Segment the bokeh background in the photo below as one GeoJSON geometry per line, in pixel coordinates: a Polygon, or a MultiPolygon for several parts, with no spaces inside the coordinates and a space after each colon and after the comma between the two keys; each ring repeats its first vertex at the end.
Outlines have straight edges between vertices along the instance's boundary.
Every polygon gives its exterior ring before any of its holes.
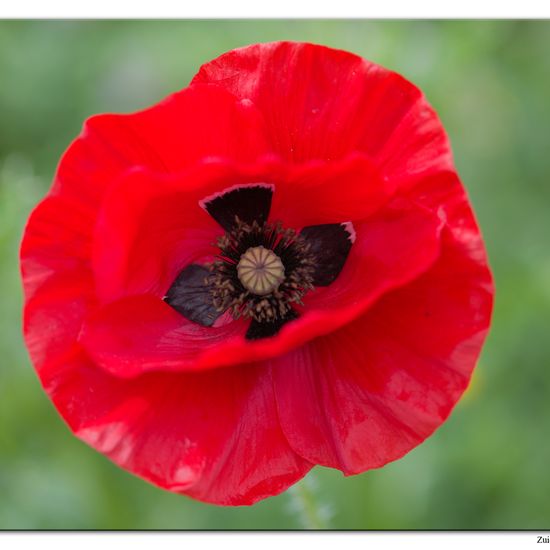
{"type": "Polygon", "coordinates": [[[224,21],[0,21],[0,529],[298,529],[317,526],[346,529],[549,529],[550,521],[550,21],[498,21],[235,20],[224,21]],[[256,42],[284,39],[309,41],[349,50],[403,74],[423,89],[450,134],[458,169],[468,190],[484,234],[498,289],[492,329],[471,386],[449,420],[427,441],[398,462],[346,479],[339,472],[319,467],[290,491],[251,507],[227,508],[212,506],[163,491],[123,471],[73,437],[43,393],[26,354],[20,330],[22,300],[17,256],[26,217],[48,188],[60,155],[79,131],[85,118],[98,112],[127,112],[148,106],[187,84],[200,65],[229,49],[256,42]]]}

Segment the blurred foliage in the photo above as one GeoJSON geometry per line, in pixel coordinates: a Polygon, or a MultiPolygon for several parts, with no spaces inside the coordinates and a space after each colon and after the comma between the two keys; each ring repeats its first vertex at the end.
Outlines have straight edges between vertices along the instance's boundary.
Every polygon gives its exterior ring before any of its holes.
{"type": "Polygon", "coordinates": [[[224,21],[0,21],[0,528],[52,529],[297,529],[313,524],[299,495],[304,492],[321,503],[320,521],[338,529],[541,529],[550,527],[550,436],[550,214],[550,22],[302,20],[224,21]],[[458,169],[468,190],[483,231],[496,278],[497,296],[493,327],[470,389],[449,419],[433,437],[399,461],[355,477],[343,478],[340,473],[320,467],[287,493],[247,508],[217,508],[158,489],[123,471],[72,436],[43,393],[27,357],[20,332],[21,296],[17,258],[20,239],[29,210],[46,193],[60,155],[79,131],[83,120],[94,113],[138,110],[185,86],[201,64],[225,51],[249,43],[284,39],[309,41],[349,50],[397,71],[420,86],[439,113],[451,137],[458,169]]]}

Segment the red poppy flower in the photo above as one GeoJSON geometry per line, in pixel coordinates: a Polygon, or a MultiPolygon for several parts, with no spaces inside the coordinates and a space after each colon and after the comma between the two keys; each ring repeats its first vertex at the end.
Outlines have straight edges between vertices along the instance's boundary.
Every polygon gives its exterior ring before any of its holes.
{"type": "Polygon", "coordinates": [[[24,329],[27,345],[46,392],[76,435],[123,467],[164,488],[217,504],[248,504],[283,491],[318,463],[353,475],[397,459],[424,440],[444,421],[467,385],[489,325],[494,290],[480,234],[453,163],[445,131],[420,91],[403,77],[349,53],[308,44],[272,42],[234,50],[203,66],[189,87],[149,109],[130,115],[93,116],[62,158],[52,188],[30,217],[22,243],[21,260],[26,299],[24,329]]]}

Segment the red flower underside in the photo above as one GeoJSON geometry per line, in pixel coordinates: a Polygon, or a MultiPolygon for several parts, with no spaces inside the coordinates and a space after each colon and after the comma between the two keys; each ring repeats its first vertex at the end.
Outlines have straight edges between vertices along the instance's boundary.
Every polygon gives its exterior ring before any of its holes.
{"type": "Polygon", "coordinates": [[[420,92],[403,78],[352,55],[311,45],[282,43],[255,46],[231,52],[202,67],[192,86],[146,111],[132,115],[104,115],[92,118],[62,159],[51,192],[31,215],[20,254],[26,295],[25,338],[43,385],[74,433],[124,467],[163,487],[218,504],[247,504],[283,490],[319,463],[351,474],[382,465],[405,454],[440,426],[466,387],[489,325],[493,291],[483,246],[466,197],[453,168],[445,132],[420,92]],[[230,185],[259,182],[275,184],[271,217],[297,229],[310,224],[353,221],[357,237],[342,273],[333,284],[307,295],[300,319],[289,324],[275,337],[252,343],[242,339],[247,326],[241,321],[206,329],[186,320],[160,299],[183,266],[213,258],[212,241],[224,232],[198,205],[199,200],[230,185]]]}

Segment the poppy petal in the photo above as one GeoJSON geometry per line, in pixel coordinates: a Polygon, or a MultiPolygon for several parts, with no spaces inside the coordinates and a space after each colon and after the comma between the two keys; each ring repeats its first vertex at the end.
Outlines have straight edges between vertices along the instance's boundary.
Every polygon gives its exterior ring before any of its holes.
{"type": "Polygon", "coordinates": [[[233,50],[202,66],[192,83],[214,83],[226,89],[237,97],[250,99],[263,115],[268,139],[275,152],[287,160],[298,163],[313,159],[336,160],[353,151],[361,151],[371,156],[381,168],[384,175],[399,180],[418,174],[453,168],[448,140],[440,122],[419,89],[399,75],[351,53],[311,44],[291,42],[279,42],[253,45],[233,50]]]}
{"type": "Polygon", "coordinates": [[[192,263],[202,263],[206,259],[211,259],[216,251],[212,245],[221,232],[214,221],[198,207],[197,198],[193,199],[192,179],[184,176],[168,176],[134,169],[123,177],[109,190],[97,217],[92,250],[92,261],[99,297],[105,302],[127,295],[149,293],[162,297],[184,267],[192,263]]]}
{"type": "Polygon", "coordinates": [[[81,354],[69,361],[69,368],[61,373],[51,369],[43,383],[52,388],[51,380],[56,380],[50,394],[58,408],[77,436],[124,468],[162,488],[186,494],[199,500],[220,505],[249,505],[285,490],[308,472],[313,465],[293,452],[280,428],[269,373],[259,365],[248,365],[196,374],[159,375],[140,377],[130,382],[118,380],[94,368],[81,354]],[[261,418],[261,425],[250,422],[250,418],[261,418]]]}
{"type": "Polygon", "coordinates": [[[212,326],[221,313],[214,307],[209,287],[207,283],[207,279],[210,273],[209,269],[203,266],[195,264],[191,264],[182,270],[174,282],[169,289],[165,298],[165,302],[188,319],[206,327],[212,326]]]}
{"type": "Polygon", "coordinates": [[[274,185],[264,184],[257,185],[237,186],[222,191],[204,199],[200,202],[201,206],[228,232],[235,226],[236,218],[248,224],[252,224],[255,220],[260,225],[266,222],[270,211],[274,185]]]}
{"type": "Polygon", "coordinates": [[[147,293],[163,296],[181,271],[190,263],[204,263],[212,260],[217,251],[215,244],[217,238],[223,234],[222,230],[210,215],[200,207],[200,201],[206,196],[240,182],[240,188],[245,189],[243,183],[254,183],[258,180],[255,174],[230,162],[218,160],[198,163],[182,173],[167,175],[140,169],[129,171],[114,184],[107,194],[97,217],[92,255],[99,296],[106,302],[127,295],[147,293]]]}
{"type": "Polygon", "coordinates": [[[353,474],[383,465],[402,456],[432,433],[445,419],[467,386],[489,325],[492,303],[492,282],[486,265],[447,232],[443,254],[430,270],[412,283],[386,295],[363,316],[339,330],[271,362],[279,413],[285,434],[294,449],[308,460],[353,474]]]}
{"type": "MultiPolygon", "coordinates": [[[[52,188],[48,196],[37,208],[29,220],[21,253],[22,262],[29,265],[39,256],[42,263],[53,268],[54,264],[69,264],[81,259],[83,267],[88,263],[94,226],[98,210],[109,187],[131,169],[140,166],[159,171],[180,170],[205,157],[222,156],[243,160],[253,160],[267,152],[263,134],[261,118],[250,102],[237,100],[229,93],[215,86],[192,86],[169,97],[163,102],[144,111],[126,115],[98,115],[87,120],[81,134],[71,145],[62,157],[52,188]],[[37,241],[28,233],[38,233],[42,234],[37,241]],[[207,134],[207,140],[196,139],[201,134],[207,134]],[[169,149],[164,147],[165,143],[173,143],[169,149]],[[215,126],[216,132],[209,131],[215,126]]],[[[29,267],[32,278],[25,282],[27,294],[38,281],[38,273],[29,267]]],[[[45,278],[53,273],[49,267],[43,271],[45,278]]]]}
{"type": "Polygon", "coordinates": [[[319,288],[304,297],[304,307],[299,310],[299,318],[286,322],[274,337],[248,340],[244,337],[250,321],[242,319],[218,326],[206,328],[187,320],[158,297],[150,295],[129,296],[106,305],[87,319],[79,339],[99,365],[117,376],[130,377],[149,371],[200,370],[261,360],[281,354],[311,339],[337,329],[359,316],[385,293],[409,282],[430,267],[439,254],[442,220],[430,211],[405,200],[400,200],[379,214],[356,225],[357,238],[344,268],[333,284],[328,287],[319,288]]]}
{"type": "Polygon", "coordinates": [[[43,284],[57,275],[66,271],[74,273],[78,271],[84,273],[89,270],[89,251],[90,227],[93,223],[93,213],[86,205],[73,198],[65,196],[50,196],[45,199],[33,210],[26,227],[21,248],[21,269],[24,282],[26,300],[30,299],[43,284]]]}
{"type": "MultiPolygon", "coordinates": [[[[334,163],[315,163],[309,166],[289,168],[269,156],[253,164],[241,164],[221,159],[197,163],[182,173],[169,175],[136,168],[125,173],[108,190],[98,213],[92,248],[92,259],[99,297],[105,302],[130,294],[147,293],[163,296],[184,267],[190,264],[211,261],[217,250],[213,244],[223,231],[200,205],[212,197],[234,196],[233,193],[261,199],[251,203],[253,211],[258,204],[264,212],[268,207],[272,190],[274,203],[271,213],[290,228],[299,223],[300,215],[305,222],[323,223],[368,216],[389,200],[391,189],[383,184],[368,158],[353,156],[334,163]],[[342,181],[346,181],[349,187],[347,193],[342,193],[342,181]],[[297,204],[308,200],[307,212],[297,204]],[[257,184],[267,180],[272,184],[257,184]]],[[[237,215],[249,218],[245,212],[239,211],[237,215]]]]}
{"type": "Polygon", "coordinates": [[[342,269],[350,252],[355,235],[351,222],[341,224],[325,224],[305,227],[301,230],[300,234],[310,246],[310,250],[315,257],[316,269],[313,275],[313,286],[327,286],[334,281],[342,269]]]}
{"type": "Polygon", "coordinates": [[[378,213],[365,220],[353,223],[354,241],[342,271],[330,286],[317,288],[304,297],[305,310],[313,309],[329,314],[335,320],[341,315],[350,320],[362,312],[372,303],[373,297],[409,282],[427,269],[440,254],[440,235],[445,222],[442,212],[434,212],[406,199],[399,198],[394,200],[378,213]]]}
{"type": "Polygon", "coordinates": [[[42,284],[33,295],[29,296],[24,314],[24,329],[25,341],[31,357],[39,372],[44,364],[61,360],[75,343],[79,334],[83,317],[89,309],[95,302],[93,278],[89,272],[87,277],[82,275],[81,270],[67,270],[54,276],[42,284]]]}
{"type": "Polygon", "coordinates": [[[77,342],[83,316],[93,301],[94,286],[91,275],[85,280],[78,271],[57,275],[40,286],[28,302],[25,311],[25,334],[28,347],[44,388],[67,423],[77,436],[122,467],[166,489],[187,494],[204,501],[222,505],[246,505],[283,491],[307,473],[312,465],[293,452],[282,433],[276,411],[271,380],[262,365],[246,365],[228,369],[219,369],[199,374],[150,374],[129,380],[114,377],[95,365],[77,342]],[[247,421],[249,417],[262,419],[261,427],[247,421]]]}
{"type": "Polygon", "coordinates": [[[287,165],[279,173],[273,168],[273,180],[277,183],[273,197],[273,203],[270,215],[271,220],[283,222],[284,226],[298,229],[305,226],[346,221],[366,218],[384,206],[394,195],[395,189],[380,173],[370,158],[362,154],[354,153],[334,162],[318,161],[309,162],[302,165],[287,165]]]}
{"type": "Polygon", "coordinates": [[[82,202],[98,206],[107,187],[129,168],[140,166],[154,171],[169,173],[178,172],[205,158],[222,157],[242,162],[252,161],[262,155],[270,153],[264,138],[263,123],[260,115],[250,101],[237,99],[221,87],[209,85],[192,86],[169,96],[163,101],[147,109],[129,114],[109,114],[93,116],[87,120],[81,134],[63,155],[53,188],[54,193],[66,193],[79,197],[82,202]]]}
{"type": "Polygon", "coordinates": [[[76,435],[121,466],[163,488],[187,494],[201,500],[222,505],[246,505],[281,492],[302,477],[313,466],[293,451],[282,433],[276,411],[271,379],[263,365],[248,365],[196,374],[151,374],[130,380],[117,379],[94,365],[76,341],[87,294],[83,287],[70,284],[66,277],[53,287],[50,283],[37,292],[26,311],[25,324],[29,348],[44,387],[65,420],[76,435]],[[39,338],[45,327],[51,327],[55,338],[39,338]],[[60,292],[68,306],[61,311],[58,304],[60,292]],[[261,426],[248,422],[247,418],[262,418],[261,426]]]}
{"type": "Polygon", "coordinates": [[[216,354],[219,347],[238,336],[242,340],[248,323],[236,322],[227,323],[220,326],[203,326],[187,319],[158,297],[147,295],[136,295],[122,298],[108,304],[96,311],[85,320],[79,339],[81,343],[98,364],[112,374],[122,377],[130,377],[152,370],[200,370],[203,366],[200,360],[209,352],[216,354]]]}

